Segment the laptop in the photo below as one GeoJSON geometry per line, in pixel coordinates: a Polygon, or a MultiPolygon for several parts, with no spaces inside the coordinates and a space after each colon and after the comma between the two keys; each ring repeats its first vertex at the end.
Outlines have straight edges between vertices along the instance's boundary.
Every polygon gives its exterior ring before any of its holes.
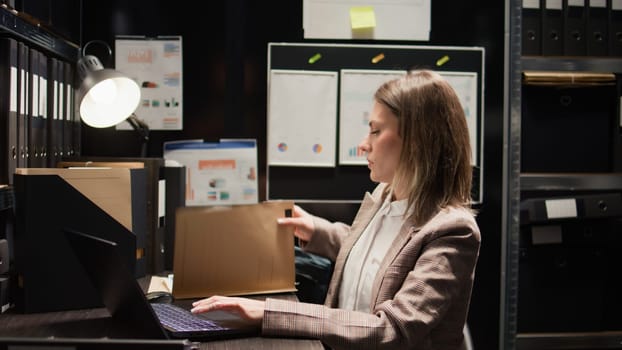
{"type": "Polygon", "coordinates": [[[72,250],[95,288],[101,295],[103,303],[111,314],[114,328],[110,337],[117,338],[171,339],[187,339],[199,341],[237,337],[247,337],[260,335],[260,329],[238,316],[220,311],[201,314],[192,314],[189,310],[173,304],[157,303],[149,303],[145,294],[133,274],[127,267],[118,251],[117,243],[71,229],[64,228],[64,234],[72,250]],[[167,317],[167,313],[175,313],[174,317],[167,317]]]}

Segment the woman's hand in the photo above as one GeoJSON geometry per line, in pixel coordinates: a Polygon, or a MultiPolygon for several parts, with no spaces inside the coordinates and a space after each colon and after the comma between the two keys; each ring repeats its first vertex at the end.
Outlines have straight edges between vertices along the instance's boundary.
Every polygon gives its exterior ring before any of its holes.
{"type": "Polygon", "coordinates": [[[212,297],[207,298],[193,302],[191,312],[194,313],[201,313],[219,310],[237,314],[243,318],[252,322],[260,326],[263,318],[265,307],[265,301],[238,297],[212,296],[212,297]]]}
{"type": "Polygon", "coordinates": [[[291,218],[279,218],[277,221],[279,225],[288,226],[294,227],[294,235],[303,241],[309,241],[315,230],[315,227],[313,221],[313,216],[298,206],[294,204],[293,210],[293,214],[291,218]]]}

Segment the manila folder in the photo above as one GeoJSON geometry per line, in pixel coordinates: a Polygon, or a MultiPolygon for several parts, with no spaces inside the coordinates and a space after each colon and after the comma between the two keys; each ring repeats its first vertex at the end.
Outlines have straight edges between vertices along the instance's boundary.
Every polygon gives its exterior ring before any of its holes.
{"type": "Polygon", "coordinates": [[[178,299],[207,297],[213,295],[242,295],[276,293],[296,290],[295,283],[294,239],[293,228],[279,226],[276,219],[290,215],[293,208],[293,201],[269,201],[257,204],[239,205],[228,207],[211,207],[199,206],[179,207],[176,212],[175,240],[173,270],[173,296],[178,299]]]}

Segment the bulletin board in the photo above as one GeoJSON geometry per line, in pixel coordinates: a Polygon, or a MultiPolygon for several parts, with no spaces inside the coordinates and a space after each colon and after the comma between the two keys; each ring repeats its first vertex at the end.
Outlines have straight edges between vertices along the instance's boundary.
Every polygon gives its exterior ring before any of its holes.
{"type": "Polygon", "coordinates": [[[474,202],[480,203],[482,199],[483,169],[483,133],[484,49],[479,47],[335,44],[288,43],[268,43],[267,174],[266,199],[285,199],[300,202],[360,202],[365,192],[373,190],[376,184],[371,181],[364,155],[358,154],[356,146],[368,132],[367,117],[373,102],[373,92],[383,82],[413,69],[432,69],[444,76],[457,91],[464,108],[472,144],[473,185],[472,194],[474,202]]]}

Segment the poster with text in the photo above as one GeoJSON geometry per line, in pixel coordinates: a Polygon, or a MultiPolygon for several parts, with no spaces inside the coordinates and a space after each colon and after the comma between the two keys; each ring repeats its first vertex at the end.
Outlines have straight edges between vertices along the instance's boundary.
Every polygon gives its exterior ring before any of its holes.
{"type": "MultiPolygon", "coordinates": [[[[141,91],[141,101],[135,113],[136,117],[146,123],[150,130],[183,130],[182,101],[183,74],[182,69],[182,38],[179,36],[150,38],[140,37],[118,37],[115,42],[115,69],[127,75],[138,83],[141,91]]],[[[131,129],[129,122],[123,122],[117,125],[116,129],[131,129]]]]}

